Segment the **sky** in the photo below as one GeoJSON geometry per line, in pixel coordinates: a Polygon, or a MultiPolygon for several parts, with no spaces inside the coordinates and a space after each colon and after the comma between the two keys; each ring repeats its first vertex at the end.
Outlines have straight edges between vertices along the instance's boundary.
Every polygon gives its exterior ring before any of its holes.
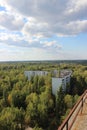
{"type": "Polygon", "coordinates": [[[0,0],[0,61],[20,61],[25,60],[23,61],[30,60],[72,60],[87,59],[87,0],[34,0],[0,0]]]}

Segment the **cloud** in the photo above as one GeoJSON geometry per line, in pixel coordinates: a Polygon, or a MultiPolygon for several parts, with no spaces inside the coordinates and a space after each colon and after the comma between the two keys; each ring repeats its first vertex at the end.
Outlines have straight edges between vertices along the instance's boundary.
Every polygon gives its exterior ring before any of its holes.
{"type": "Polygon", "coordinates": [[[86,12],[87,10],[87,0],[82,0],[84,1],[78,0],[71,0],[68,4],[69,8],[68,6],[67,13],[70,13],[70,15],[74,15],[74,19],[75,17],[76,19],[75,15],[76,17],[77,15],[77,20],[79,18],[83,19],[81,18],[86,18],[87,16],[86,12]]]}
{"type": "Polygon", "coordinates": [[[13,9],[17,11],[22,15],[27,18],[27,22],[25,24],[23,28],[23,33],[27,34],[31,36],[33,35],[37,37],[51,37],[54,35],[60,36],[61,35],[65,36],[68,35],[75,35],[79,33],[84,32],[85,33],[87,29],[86,22],[85,24],[87,17],[87,2],[86,0],[80,1],[82,0],[68,0],[70,1],[64,0],[52,0],[50,3],[50,0],[21,0],[21,2],[17,1],[19,0],[14,0],[8,1],[10,0],[5,0],[5,4],[8,5],[11,10],[13,9]],[[74,32],[73,27],[77,25],[78,28],[75,28],[78,30],[74,32]],[[30,21],[31,16],[33,19],[35,19],[30,21]],[[83,28],[85,27],[86,29],[83,28]],[[72,23],[74,24],[71,24],[72,23]]]}
{"type": "Polygon", "coordinates": [[[50,37],[53,35],[53,31],[52,33],[49,27],[48,23],[42,22],[44,23],[41,23],[34,19],[35,20],[32,20],[28,22],[26,22],[22,30],[23,34],[27,35],[31,37],[32,37],[32,36],[37,38],[50,37]]]}
{"type": "Polygon", "coordinates": [[[57,48],[57,50],[61,50],[62,48],[62,47],[58,42],[53,40],[54,41],[43,41],[45,42],[42,41],[41,43],[45,49],[46,48],[53,49],[54,47],[55,51],[57,48]]]}
{"type": "Polygon", "coordinates": [[[86,0],[80,1],[82,0],[68,0],[70,1],[64,0],[52,0],[50,3],[50,0],[28,0],[20,0],[20,3],[18,0],[14,0],[8,1],[10,0],[4,0],[6,1],[1,0],[0,4],[2,5],[0,6],[5,6],[7,10],[7,12],[5,11],[1,11],[0,14],[0,25],[1,25],[6,28],[13,31],[20,31],[22,30],[23,35],[25,35],[28,37],[43,38],[49,38],[55,35],[58,36],[68,36],[77,35],[80,33],[86,33],[87,31],[87,2],[86,0]]]}
{"type": "Polygon", "coordinates": [[[1,11],[0,14],[0,25],[3,26],[3,27],[9,29],[7,30],[17,31],[21,30],[21,29],[23,26],[24,25],[24,21],[23,21],[22,17],[18,16],[15,16],[7,12],[3,11],[1,11]]]}
{"type": "Polygon", "coordinates": [[[50,0],[40,0],[42,1],[35,0],[31,1],[33,0],[28,0],[24,1],[26,0],[21,0],[21,2],[20,2],[16,0],[10,0],[12,1],[6,0],[9,5],[17,10],[21,13],[22,13],[27,16],[31,17],[35,17],[36,18],[44,21],[44,20],[46,21],[47,20],[48,22],[50,17],[51,19],[50,23],[52,20],[54,21],[54,19],[51,18],[54,17],[57,19],[60,18],[60,15],[57,13],[61,12],[59,13],[63,14],[65,9],[67,6],[67,0],[52,0],[50,3],[50,0]],[[26,10],[25,8],[26,6],[26,10]]]}
{"type": "Polygon", "coordinates": [[[47,57],[51,59],[56,59],[56,57],[65,59],[72,57],[77,57],[77,54],[73,55],[70,54],[73,52],[64,52],[64,50],[68,47],[62,48],[64,47],[63,43],[65,43],[67,47],[67,43],[63,41],[62,46],[61,43],[62,42],[61,38],[59,39],[59,37],[72,36],[77,35],[81,33],[87,33],[87,0],[50,0],[0,0],[0,46],[3,46],[0,51],[3,53],[7,52],[9,58],[15,55],[15,56],[17,60],[17,53],[15,54],[11,53],[13,52],[15,53],[18,47],[18,56],[25,55],[24,53],[27,51],[26,56],[27,54],[27,59],[29,58],[28,54],[32,57],[32,52],[36,51],[35,52],[35,56],[33,58],[35,58],[39,56],[39,59],[47,57]],[[61,41],[59,43],[58,39],[61,41]],[[12,51],[10,49],[14,48],[12,51]],[[9,55],[13,54],[12,55],[12,56],[9,55]],[[5,48],[7,49],[2,49],[5,48]]]}
{"type": "Polygon", "coordinates": [[[54,53],[61,51],[62,49],[61,43],[60,45],[56,40],[47,41],[49,40],[45,41],[47,40],[41,40],[33,38],[30,39],[30,38],[23,36],[20,35],[20,33],[16,33],[18,34],[14,33],[12,35],[12,33],[8,31],[9,32],[2,32],[4,33],[0,32],[0,44],[2,44],[2,47],[4,45],[8,47],[8,46],[12,47],[16,47],[21,48],[19,47],[24,48],[29,48],[27,49],[31,48],[35,48],[44,50],[50,53],[52,52],[56,52],[54,53]]]}

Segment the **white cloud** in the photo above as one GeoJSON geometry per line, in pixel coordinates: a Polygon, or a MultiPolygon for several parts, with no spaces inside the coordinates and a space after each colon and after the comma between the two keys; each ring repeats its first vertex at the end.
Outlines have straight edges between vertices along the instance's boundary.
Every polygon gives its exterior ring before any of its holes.
{"type": "Polygon", "coordinates": [[[20,37],[22,36],[18,34],[11,34],[9,31],[7,35],[7,32],[2,32],[4,33],[0,33],[0,42],[5,44],[6,45],[7,44],[9,46],[21,47],[21,48],[25,47],[26,48],[37,48],[42,49],[40,48],[47,50],[45,51],[53,52],[55,48],[55,52],[61,50],[62,48],[62,46],[58,43],[56,42],[58,41],[51,41],[47,42],[49,41],[43,41],[42,39],[42,41],[38,39],[32,39],[34,38],[29,39],[31,38],[28,39],[28,38],[24,36],[20,37]]]}
{"type": "Polygon", "coordinates": [[[15,31],[16,29],[16,31],[21,30],[22,26],[23,28],[24,23],[23,19],[21,18],[23,17],[17,16],[12,15],[7,12],[2,11],[1,13],[0,11],[0,25],[8,29],[9,30],[15,31]]]}
{"type": "Polygon", "coordinates": [[[41,23],[36,20],[32,20],[30,21],[25,23],[25,24],[22,30],[23,34],[25,34],[31,37],[33,36],[34,37],[38,38],[47,37],[51,37],[52,35],[52,33],[50,29],[49,30],[49,26],[48,23],[42,22],[44,23],[41,23]]]}
{"type": "MultiPolygon", "coordinates": [[[[56,44],[56,41],[50,41],[52,42],[45,41],[44,43],[44,47],[48,47],[52,46],[56,44]]],[[[43,43],[43,42],[42,41],[42,43],[43,43]]]]}
{"type": "Polygon", "coordinates": [[[37,38],[46,37],[51,37],[54,35],[58,36],[63,35],[61,36],[71,35],[75,35],[82,32],[87,32],[86,20],[87,18],[87,0],[82,0],[84,1],[78,0],[68,0],[70,1],[64,0],[52,0],[50,3],[50,0],[12,0],[10,1],[8,0],[3,1],[5,2],[1,1],[0,3],[3,3],[1,4],[6,6],[4,7],[9,7],[9,9],[7,10],[12,11],[13,9],[12,15],[10,14],[11,15],[6,14],[6,12],[0,17],[1,21],[0,24],[5,27],[12,30],[22,30],[22,33],[31,37],[32,35],[37,38]],[[27,21],[24,24],[23,19],[25,17],[27,21]],[[77,27],[75,32],[74,29],[77,24],[77,27]],[[15,17],[15,14],[19,16],[15,17]],[[21,16],[21,18],[18,17],[21,16]]]}
{"type": "Polygon", "coordinates": [[[54,48],[56,52],[56,49],[59,50],[63,49],[62,48],[62,46],[56,41],[45,41],[43,42],[42,40],[41,45],[42,43],[43,47],[47,48],[52,49],[54,48]]]}
{"type": "Polygon", "coordinates": [[[59,41],[52,38],[54,37],[67,36],[72,36],[77,35],[80,33],[87,33],[87,0],[68,0],[70,1],[64,0],[17,0],[0,0],[0,5],[3,7],[5,7],[5,10],[0,11],[0,42],[4,44],[12,47],[25,48],[31,49],[35,48],[40,50],[41,49],[49,52],[50,54],[49,58],[50,57],[52,56],[51,53],[58,53],[58,55],[63,57],[64,54],[61,53],[63,48],[59,42],[57,42],[59,41]]]}
{"type": "Polygon", "coordinates": [[[79,13],[77,14],[82,15],[80,14],[81,12],[81,10],[83,14],[84,13],[86,15],[85,11],[87,11],[87,0],[71,0],[68,5],[69,6],[68,9],[69,13],[79,13]],[[78,12],[80,11],[80,13],[78,12]]]}

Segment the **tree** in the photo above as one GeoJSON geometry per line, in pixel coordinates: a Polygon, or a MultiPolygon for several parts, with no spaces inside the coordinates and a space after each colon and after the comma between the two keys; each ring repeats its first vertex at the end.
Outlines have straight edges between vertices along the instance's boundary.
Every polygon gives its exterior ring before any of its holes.
{"type": "Polygon", "coordinates": [[[1,113],[0,114],[0,130],[22,130],[23,127],[24,129],[23,121],[24,123],[24,113],[20,108],[20,110],[17,108],[12,108],[6,107],[8,108],[3,109],[1,113]]]}
{"type": "Polygon", "coordinates": [[[73,104],[73,99],[71,95],[67,94],[64,98],[65,103],[67,108],[68,109],[72,108],[73,104]]]}
{"type": "Polygon", "coordinates": [[[20,108],[22,107],[23,108],[27,107],[26,106],[25,102],[26,96],[26,94],[21,91],[15,90],[11,92],[8,97],[8,102],[10,106],[12,106],[20,108]]]}
{"type": "Polygon", "coordinates": [[[60,119],[60,117],[64,114],[65,110],[65,106],[64,97],[64,91],[63,90],[61,86],[57,93],[56,98],[56,116],[59,121],[60,119]]]}
{"type": "Polygon", "coordinates": [[[36,126],[34,125],[38,123],[38,105],[39,99],[37,94],[36,93],[32,93],[26,97],[27,108],[26,111],[25,120],[26,124],[28,124],[32,126],[32,127],[36,126]]]}

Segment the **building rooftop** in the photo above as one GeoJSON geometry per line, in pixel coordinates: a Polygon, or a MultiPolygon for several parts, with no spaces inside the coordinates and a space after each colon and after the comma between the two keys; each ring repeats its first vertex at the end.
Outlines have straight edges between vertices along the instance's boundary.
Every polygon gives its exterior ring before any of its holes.
{"type": "Polygon", "coordinates": [[[68,76],[72,74],[72,71],[70,70],[61,70],[57,71],[59,70],[54,70],[53,75],[53,77],[64,78],[66,76],[68,76]]]}

